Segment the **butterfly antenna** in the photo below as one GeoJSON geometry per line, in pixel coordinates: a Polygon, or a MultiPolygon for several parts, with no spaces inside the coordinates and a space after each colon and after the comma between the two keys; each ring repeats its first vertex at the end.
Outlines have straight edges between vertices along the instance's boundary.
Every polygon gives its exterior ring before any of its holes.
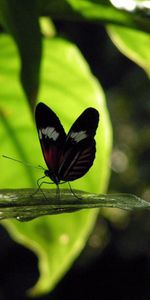
{"type": "Polygon", "coordinates": [[[40,166],[36,166],[26,162],[21,161],[17,159],[4,155],[1,156],[4,158],[5,158],[15,161],[24,165],[38,169],[46,170],[41,166],[39,165],[40,166]]]}

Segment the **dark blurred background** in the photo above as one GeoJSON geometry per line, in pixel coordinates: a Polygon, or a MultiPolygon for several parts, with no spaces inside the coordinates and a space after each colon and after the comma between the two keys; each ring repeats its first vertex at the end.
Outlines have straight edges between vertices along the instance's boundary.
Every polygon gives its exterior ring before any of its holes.
{"type": "MultiPolygon", "coordinates": [[[[150,201],[150,103],[149,99],[150,91],[150,85],[147,77],[144,71],[127,58],[121,54],[111,41],[104,28],[100,25],[57,21],[55,24],[58,34],[74,42],[79,48],[90,66],[93,73],[99,80],[106,94],[108,107],[114,132],[114,140],[111,166],[112,170],[108,192],[111,193],[132,193],[145,199],[150,201]]],[[[56,300],[87,299],[96,300],[100,299],[145,300],[150,300],[150,217],[148,211],[127,213],[123,211],[109,209],[101,211],[94,230],[90,237],[86,247],[74,264],[70,270],[51,294],[40,298],[42,300],[56,300]]],[[[12,241],[4,229],[0,226],[0,234],[2,242],[0,248],[0,300],[26,300],[25,291],[35,283],[38,277],[37,258],[31,252],[12,241]]]]}

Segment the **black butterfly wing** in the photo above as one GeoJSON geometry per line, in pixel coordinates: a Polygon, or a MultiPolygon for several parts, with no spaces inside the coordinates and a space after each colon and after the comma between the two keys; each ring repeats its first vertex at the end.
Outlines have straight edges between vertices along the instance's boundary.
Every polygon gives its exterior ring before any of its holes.
{"type": "Polygon", "coordinates": [[[96,144],[94,138],[98,124],[99,120],[99,114],[97,110],[93,108],[88,108],[83,112],[75,122],[71,128],[67,136],[66,142],[63,149],[60,157],[58,173],[60,180],[71,181],[81,177],[86,173],[92,165],[95,157],[96,149],[96,144]]]}
{"type": "Polygon", "coordinates": [[[56,114],[47,106],[43,103],[38,103],[36,107],[35,114],[36,125],[42,150],[45,161],[49,170],[52,170],[56,175],[57,173],[60,153],[62,148],[65,143],[66,139],[66,134],[56,114]]]}

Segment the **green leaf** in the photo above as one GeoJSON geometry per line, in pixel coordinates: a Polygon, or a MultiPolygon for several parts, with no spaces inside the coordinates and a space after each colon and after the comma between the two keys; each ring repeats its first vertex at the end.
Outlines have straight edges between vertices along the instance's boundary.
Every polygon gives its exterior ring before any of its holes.
{"type": "Polygon", "coordinates": [[[124,10],[118,9],[111,4],[111,1],[101,0],[44,0],[40,0],[39,3],[39,8],[40,14],[45,15],[49,15],[52,19],[71,20],[87,21],[100,23],[107,24],[113,24],[131,27],[132,28],[138,28],[146,32],[150,32],[149,20],[143,10],[142,11],[138,10],[133,12],[132,13],[124,10]]]}
{"type": "Polygon", "coordinates": [[[137,64],[144,69],[148,76],[150,77],[150,35],[149,33],[145,33],[141,31],[136,30],[127,28],[123,28],[119,26],[116,26],[110,25],[106,28],[108,28],[108,32],[112,40],[118,49],[126,56],[132,60],[137,64]]]}
{"type": "MultiPolygon", "coordinates": [[[[111,147],[111,129],[103,93],[101,87],[91,73],[88,66],[77,48],[72,44],[62,39],[58,39],[44,40],[44,54],[42,62],[41,87],[39,100],[44,102],[52,108],[60,118],[63,125],[66,131],[69,129],[73,122],[82,111],[89,106],[93,106],[99,110],[101,118],[96,137],[97,139],[97,147],[96,158],[94,164],[88,173],[80,179],[72,182],[72,188],[94,193],[105,193],[107,186],[110,172],[109,167],[109,163],[111,147]]],[[[56,284],[67,270],[83,248],[92,229],[97,215],[97,210],[82,211],[70,214],[55,216],[45,216],[26,223],[22,223],[15,221],[3,221],[3,223],[13,238],[18,242],[29,248],[38,255],[39,261],[40,278],[37,284],[32,291],[32,294],[41,294],[50,291],[56,284]]],[[[0,60],[0,66],[1,72],[0,83],[1,87],[0,92],[0,112],[1,116],[0,121],[0,131],[1,153],[35,165],[42,165],[44,164],[35,126],[28,106],[17,79],[17,74],[19,65],[19,61],[16,49],[10,38],[3,35],[0,40],[1,55],[0,60]]],[[[0,157],[1,171],[1,177],[0,184],[2,188],[23,188],[36,186],[36,179],[44,175],[40,170],[29,168],[18,163],[0,157]]]]}
{"type": "Polygon", "coordinates": [[[12,36],[17,46],[21,62],[21,80],[23,87],[32,109],[33,109],[38,92],[39,84],[39,74],[40,68],[42,47],[41,42],[41,36],[39,24],[39,16],[49,16],[53,19],[54,18],[77,20],[89,20],[95,22],[101,22],[105,24],[113,24],[125,26],[142,30],[146,32],[150,32],[150,22],[145,14],[137,12],[131,13],[121,10],[116,9],[109,1],[97,0],[61,0],[51,1],[43,0],[39,1],[35,0],[29,1],[31,0],[0,0],[0,22],[4,27],[12,36]]]}
{"type": "Polygon", "coordinates": [[[31,189],[19,189],[15,190],[8,189],[10,190],[0,190],[0,220],[2,220],[10,218],[14,218],[21,222],[31,221],[32,219],[46,215],[51,215],[67,213],[72,213],[79,210],[106,207],[116,208],[120,208],[125,210],[138,209],[143,209],[150,208],[150,203],[136,196],[129,194],[116,194],[100,195],[92,193],[83,192],[78,190],[74,190],[74,194],[69,190],[62,190],[61,195],[61,200],[56,198],[56,189],[49,190],[45,189],[43,190],[45,197],[43,200],[43,193],[35,193],[35,190],[31,189]]]}
{"type": "Polygon", "coordinates": [[[87,20],[105,23],[109,24],[113,24],[125,26],[133,28],[137,28],[147,32],[150,32],[150,24],[149,20],[146,15],[138,13],[139,12],[130,13],[124,10],[120,10],[115,8],[110,2],[111,1],[97,0],[67,0],[67,3],[73,8],[75,12],[79,14],[79,19],[83,18],[87,20]]]}

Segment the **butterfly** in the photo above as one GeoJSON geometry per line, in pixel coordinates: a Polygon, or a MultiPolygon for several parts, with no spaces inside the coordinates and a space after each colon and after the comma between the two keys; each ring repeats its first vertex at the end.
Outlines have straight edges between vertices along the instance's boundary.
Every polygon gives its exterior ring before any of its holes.
{"type": "Polygon", "coordinates": [[[67,135],[59,119],[53,110],[43,103],[41,102],[37,104],[35,111],[35,119],[40,143],[43,154],[48,170],[44,171],[45,176],[43,177],[48,177],[58,186],[60,182],[67,182],[75,180],[85,175],[92,165],[95,158],[96,148],[96,143],[94,139],[99,120],[99,114],[97,110],[91,107],[87,108],[76,120],[73,124],[67,135]]]}

